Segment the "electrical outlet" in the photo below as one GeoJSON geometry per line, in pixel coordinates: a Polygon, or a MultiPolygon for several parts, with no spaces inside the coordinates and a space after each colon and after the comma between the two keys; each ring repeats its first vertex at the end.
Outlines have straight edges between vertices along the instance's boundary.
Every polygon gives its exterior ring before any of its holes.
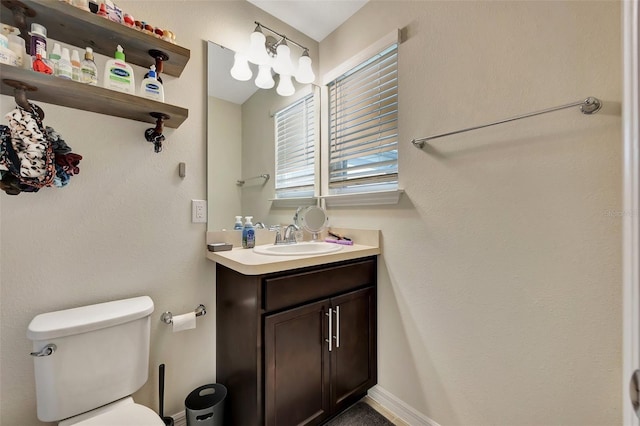
{"type": "Polygon", "coordinates": [[[192,200],[192,223],[207,223],[207,211],[206,200],[192,200]]]}

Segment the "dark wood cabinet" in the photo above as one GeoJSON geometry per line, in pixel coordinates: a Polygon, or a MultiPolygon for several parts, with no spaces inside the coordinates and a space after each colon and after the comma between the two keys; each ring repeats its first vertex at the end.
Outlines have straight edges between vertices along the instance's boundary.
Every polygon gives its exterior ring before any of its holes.
{"type": "Polygon", "coordinates": [[[259,426],[318,425],[360,399],[377,381],[376,336],[376,257],[362,259],[260,276],[247,276],[217,264],[217,380],[229,388],[225,424],[236,426],[259,426]]]}
{"type": "Polygon", "coordinates": [[[317,424],[330,414],[330,353],[326,349],[325,339],[329,336],[326,317],[329,307],[328,301],[322,301],[268,316],[265,320],[265,420],[266,426],[308,424],[317,424]]]}
{"type": "Polygon", "coordinates": [[[333,312],[337,321],[335,325],[334,340],[335,345],[333,349],[331,363],[332,385],[331,400],[335,411],[340,411],[352,404],[354,397],[361,395],[375,383],[377,367],[376,346],[376,313],[374,289],[370,287],[332,299],[333,312]]]}

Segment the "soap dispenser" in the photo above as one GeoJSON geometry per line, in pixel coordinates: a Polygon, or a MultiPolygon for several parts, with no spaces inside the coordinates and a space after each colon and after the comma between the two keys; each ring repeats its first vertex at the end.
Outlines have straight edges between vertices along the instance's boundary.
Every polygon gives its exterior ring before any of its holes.
{"type": "Polygon", "coordinates": [[[72,80],[73,76],[73,67],[71,63],[70,54],[69,49],[65,47],[66,48],[62,48],[62,54],[57,64],[57,76],[65,79],[72,80]]]}
{"type": "Polygon", "coordinates": [[[148,77],[144,78],[141,84],[140,89],[140,96],[161,102],[164,102],[164,90],[162,85],[157,78],[157,74],[155,69],[155,65],[151,65],[148,73],[148,77]]]}
{"type": "Polygon", "coordinates": [[[242,216],[235,216],[235,219],[234,230],[242,230],[243,228],[242,220],[242,216]]]}
{"type": "Polygon", "coordinates": [[[242,233],[242,248],[253,248],[255,245],[255,231],[252,222],[252,216],[245,216],[245,222],[242,233]]]}

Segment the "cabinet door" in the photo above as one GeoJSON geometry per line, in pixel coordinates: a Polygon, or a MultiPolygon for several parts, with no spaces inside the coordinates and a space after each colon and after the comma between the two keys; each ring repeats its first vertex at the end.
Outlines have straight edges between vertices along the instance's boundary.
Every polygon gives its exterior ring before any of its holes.
{"type": "Polygon", "coordinates": [[[331,399],[334,412],[340,411],[353,403],[358,399],[371,387],[377,382],[376,325],[376,311],[375,288],[370,287],[331,299],[334,315],[334,329],[333,336],[335,347],[331,354],[332,372],[332,385],[331,399]]]}
{"type": "Polygon", "coordinates": [[[265,317],[265,425],[272,426],[316,425],[328,416],[330,411],[328,345],[325,340],[329,337],[328,317],[329,301],[325,300],[265,317]]]}

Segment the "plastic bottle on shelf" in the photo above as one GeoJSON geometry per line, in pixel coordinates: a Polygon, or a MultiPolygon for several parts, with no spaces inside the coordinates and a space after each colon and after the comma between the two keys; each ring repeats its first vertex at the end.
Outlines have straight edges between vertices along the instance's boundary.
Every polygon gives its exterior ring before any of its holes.
{"type": "Polygon", "coordinates": [[[42,57],[40,53],[36,53],[35,58],[32,63],[32,67],[34,71],[51,75],[53,74],[53,68],[48,61],[42,57]]]}
{"type": "Polygon", "coordinates": [[[96,65],[94,61],[93,53],[93,49],[90,47],[86,47],[84,58],[81,64],[80,73],[80,81],[87,84],[94,85],[98,85],[98,70],[96,65]]]}
{"type": "Polygon", "coordinates": [[[74,49],[72,52],[71,60],[72,70],[72,79],[75,81],[80,81],[80,74],[81,64],[78,51],[74,49]]]}
{"type": "Polygon", "coordinates": [[[72,0],[71,3],[72,5],[88,12],[90,11],[88,0],[72,0]]]}
{"type": "Polygon", "coordinates": [[[135,94],[135,86],[133,70],[131,66],[125,62],[125,55],[122,46],[118,45],[115,54],[115,59],[110,59],[106,64],[104,74],[104,87],[110,89],[131,94],[135,94]]]}
{"type": "Polygon", "coordinates": [[[108,19],[108,14],[105,3],[103,2],[101,2],[99,6],[99,11],[98,9],[97,15],[102,17],[106,19],[108,19]]]}
{"type": "Polygon", "coordinates": [[[47,58],[47,31],[45,27],[41,25],[36,23],[31,23],[31,31],[29,34],[31,37],[30,51],[31,55],[35,58],[36,54],[40,54],[42,60],[47,58]]]}
{"type": "Polygon", "coordinates": [[[255,230],[252,223],[252,216],[245,216],[245,222],[242,233],[242,248],[253,248],[255,245],[255,230]]]}
{"type": "Polygon", "coordinates": [[[14,66],[18,66],[18,62],[17,55],[9,47],[9,43],[8,39],[4,34],[0,34],[0,63],[2,63],[14,66]]]}
{"type": "Polygon", "coordinates": [[[161,102],[164,102],[164,90],[162,84],[157,80],[156,76],[155,65],[151,65],[148,73],[148,77],[144,78],[142,82],[140,87],[140,91],[139,95],[143,97],[161,102]]]}
{"type": "Polygon", "coordinates": [[[7,36],[8,40],[8,48],[16,54],[16,62],[18,67],[24,67],[26,62],[25,60],[26,54],[25,46],[25,42],[18,34],[11,33],[7,36]]]}
{"type": "Polygon", "coordinates": [[[54,43],[53,49],[49,55],[49,60],[53,67],[54,71],[54,75],[58,76],[58,70],[59,60],[61,59],[62,53],[61,47],[59,43],[54,43]]]}
{"type": "Polygon", "coordinates": [[[88,0],[88,6],[91,13],[97,14],[97,13],[99,10],[100,1],[98,0],[88,0]]]}
{"type": "Polygon", "coordinates": [[[65,47],[62,50],[62,54],[60,59],[58,62],[58,72],[57,76],[61,78],[68,79],[72,79],[73,75],[73,69],[70,58],[69,49],[65,47]]]}

